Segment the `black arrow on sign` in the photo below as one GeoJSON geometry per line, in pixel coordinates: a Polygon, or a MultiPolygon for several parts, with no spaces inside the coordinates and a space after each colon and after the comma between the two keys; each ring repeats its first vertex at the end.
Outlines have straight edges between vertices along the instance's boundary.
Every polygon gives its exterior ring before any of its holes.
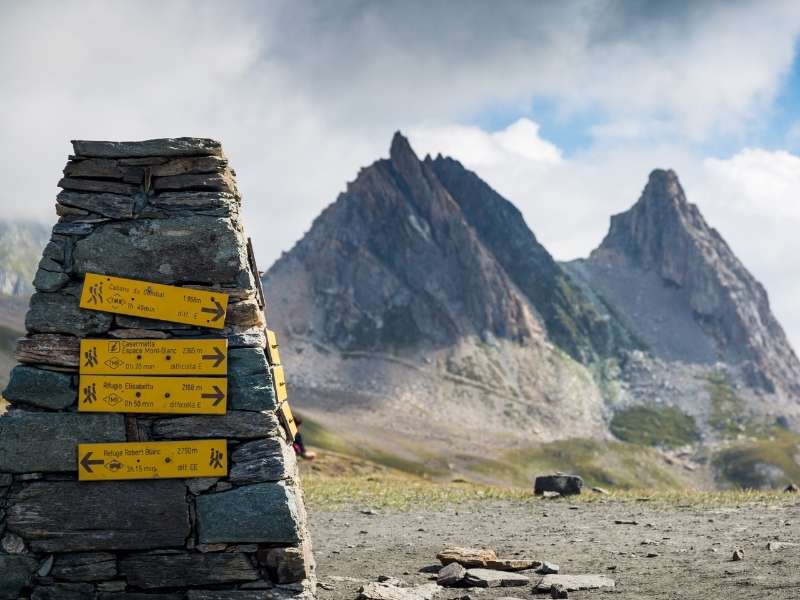
{"type": "Polygon", "coordinates": [[[215,354],[207,355],[202,355],[202,360],[216,360],[212,367],[218,367],[225,358],[225,354],[221,350],[219,347],[214,347],[215,354]]]}
{"type": "Polygon", "coordinates": [[[103,465],[105,460],[91,460],[91,456],[93,455],[93,451],[89,451],[83,458],[80,463],[83,468],[89,473],[94,473],[90,465],[103,465]]]}
{"type": "Polygon", "coordinates": [[[213,387],[215,391],[215,394],[205,393],[200,396],[203,398],[211,398],[215,399],[213,406],[217,406],[225,397],[225,395],[222,391],[218,386],[214,385],[213,387]]]}
{"type": "Polygon", "coordinates": [[[215,306],[214,308],[205,307],[201,308],[201,312],[210,313],[215,315],[211,320],[212,322],[220,319],[226,313],[219,302],[212,298],[211,300],[215,306]]]}

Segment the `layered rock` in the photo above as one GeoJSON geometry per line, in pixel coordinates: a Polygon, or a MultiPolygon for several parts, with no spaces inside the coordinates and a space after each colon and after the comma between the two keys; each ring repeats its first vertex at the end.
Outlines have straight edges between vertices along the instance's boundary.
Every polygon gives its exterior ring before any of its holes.
{"type": "Polygon", "coordinates": [[[240,216],[240,197],[231,171],[218,141],[190,138],[138,142],[74,142],[75,153],[67,164],[56,208],[60,218],[42,255],[26,320],[27,334],[16,347],[19,362],[3,395],[12,406],[0,422],[0,531],[9,541],[0,552],[0,598],[134,598],[148,591],[155,597],[244,597],[245,590],[268,590],[272,597],[313,591],[314,570],[295,458],[278,418],[271,365],[267,357],[263,300],[240,216]],[[226,337],[228,342],[228,412],[221,416],[89,414],[77,412],[77,372],[80,337],[120,338],[226,337]],[[208,479],[77,482],[77,443],[172,440],[226,437],[230,459],[230,477],[208,479]],[[83,277],[88,271],[180,286],[223,291],[231,300],[222,331],[80,309],[79,298],[83,277]]]}
{"type": "Polygon", "coordinates": [[[602,434],[602,401],[589,372],[569,356],[597,356],[613,334],[594,317],[588,301],[570,303],[569,296],[582,297],[531,233],[517,211],[487,187],[476,202],[471,199],[474,175],[443,160],[419,160],[402,134],[393,138],[389,157],[362,170],[344,193],[315,220],[309,232],[264,275],[264,286],[271,290],[271,313],[286,342],[282,351],[293,374],[303,373],[292,388],[308,414],[341,430],[411,457],[408,439],[420,439],[453,452],[527,440],[602,434]],[[560,331],[566,353],[550,342],[550,329],[560,331]],[[595,332],[596,342],[584,340],[582,330],[595,332]],[[353,429],[352,418],[364,426],[353,429]]]}
{"type": "Polygon", "coordinates": [[[689,203],[674,171],[654,170],[636,205],[627,211],[612,217],[608,235],[589,258],[563,265],[594,299],[597,309],[618,320],[636,336],[645,352],[628,356],[623,376],[634,399],[639,402],[678,401],[685,410],[701,415],[710,411],[707,379],[713,375],[726,379],[742,399],[741,410],[781,417],[796,418],[800,417],[800,363],[770,308],[766,290],[741,263],[719,233],[707,224],[696,205],[689,203]],[[653,391],[653,385],[659,379],[669,382],[666,388],[653,391]]]}

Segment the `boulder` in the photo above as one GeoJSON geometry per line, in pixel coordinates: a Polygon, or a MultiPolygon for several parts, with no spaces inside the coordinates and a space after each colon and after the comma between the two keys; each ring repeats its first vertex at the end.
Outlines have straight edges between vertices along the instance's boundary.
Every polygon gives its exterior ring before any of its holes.
{"type": "Polygon", "coordinates": [[[556,475],[546,475],[536,477],[534,485],[534,493],[541,496],[545,492],[554,492],[564,496],[580,494],[583,487],[583,481],[581,477],[573,475],[554,474],[556,475]]]}
{"type": "Polygon", "coordinates": [[[441,586],[455,586],[462,582],[466,575],[467,571],[463,566],[456,562],[453,562],[440,569],[437,576],[437,584],[441,586]]]}

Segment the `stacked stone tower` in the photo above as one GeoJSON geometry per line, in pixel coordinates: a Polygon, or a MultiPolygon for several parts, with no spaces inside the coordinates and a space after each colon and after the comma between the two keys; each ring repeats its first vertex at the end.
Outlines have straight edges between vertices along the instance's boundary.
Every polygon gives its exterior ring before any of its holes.
{"type": "MultiPolygon", "coordinates": [[[[303,501],[291,439],[293,432],[275,340],[266,328],[263,296],[252,250],[241,223],[240,196],[220,143],[208,139],[182,138],[131,142],[73,141],[74,153],[65,167],[56,209],[59,218],[41,260],[26,322],[27,335],[17,345],[18,364],[3,395],[12,407],[0,420],[0,599],[197,600],[255,600],[313,593],[314,571],[303,501]],[[192,414],[193,402],[173,402],[183,414],[165,414],[132,390],[149,388],[110,373],[120,394],[104,393],[83,381],[85,365],[114,369],[123,361],[85,356],[80,343],[100,344],[113,353],[119,344],[159,345],[169,362],[172,344],[213,340],[227,356],[227,373],[210,397],[218,414],[192,414]],[[227,308],[197,309],[208,325],[153,319],[90,306],[87,275],[173,286],[228,302],[227,308]],[[181,478],[157,469],[119,481],[120,473],[148,460],[104,459],[101,451],[78,453],[79,444],[127,444],[125,452],[161,452],[165,442],[184,441],[187,448],[209,438],[222,446],[184,468],[217,469],[218,476],[193,477],[188,469],[181,478]]],[[[178,382],[176,391],[209,384],[201,370],[193,383],[178,382]]],[[[159,295],[147,284],[142,294],[159,295]]]]}

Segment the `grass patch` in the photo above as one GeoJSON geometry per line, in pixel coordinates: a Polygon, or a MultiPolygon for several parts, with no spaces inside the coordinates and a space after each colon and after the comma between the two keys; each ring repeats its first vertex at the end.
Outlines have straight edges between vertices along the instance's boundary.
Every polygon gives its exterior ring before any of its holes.
{"type": "Polygon", "coordinates": [[[706,387],[711,397],[711,411],[708,425],[724,438],[732,438],[748,431],[748,424],[744,413],[745,405],[741,398],[736,395],[726,375],[718,372],[707,377],[706,387]]]}
{"type": "Polygon", "coordinates": [[[617,412],[613,417],[610,424],[611,432],[619,439],[627,442],[649,446],[672,448],[683,446],[696,442],[699,438],[699,433],[694,418],[673,407],[657,407],[636,406],[617,412]]]}
{"type": "Polygon", "coordinates": [[[712,459],[719,484],[748,489],[758,489],[781,488],[792,482],[800,482],[800,436],[785,430],[779,430],[769,439],[762,439],[739,444],[717,452],[712,459]]]}
{"type": "Polygon", "coordinates": [[[304,416],[301,430],[305,444],[321,449],[370,461],[375,464],[422,477],[435,477],[444,475],[446,471],[443,467],[412,460],[394,454],[369,447],[362,444],[346,440],[317,422],[304,416]]]}
{"type": "Polygon", "coordinates": [[[304,493],[308,503],[315,510],[335,509],[341,507],[367,507],[400,509],[436,509],[447,505],[486,502],[544,503],[560,502],[569,504],[603,502],[638,503],[642,502],[667,508],[681,508],[731,506],[756,503],[767,504],[793,504],[797,502],[797,495],[778,492],[768,492],[749,490],[734,490],[707,492],[688,490],[672,490],[668,491],[647,489],[614,490],[608,496],[589,492],[580,495],[556,499],[547,499],[533,495],[532,490],[519,488],[481,485],[472,483],[436,482],[395,473],[387,473],[377,476],[361,477],[332,477],[311,474],[303,476],[304,493]]]}
{"type": "Polygon", "coordinates": [[[622,442],[575,438],[548,443],[530,448],[507,452],[498,459],[481,459],[473,457],[458,457],[466,463],[468,470],[478,475],[489,476],[495,479],[530,488],[536,475],[558,471],[580,475],[588,486],[612,487],[621,489],[648,488],[666,489],[685,486],[687,482],[678,475],[677,469],[667,468],[661,455],[652,449],[622,442]]]}

